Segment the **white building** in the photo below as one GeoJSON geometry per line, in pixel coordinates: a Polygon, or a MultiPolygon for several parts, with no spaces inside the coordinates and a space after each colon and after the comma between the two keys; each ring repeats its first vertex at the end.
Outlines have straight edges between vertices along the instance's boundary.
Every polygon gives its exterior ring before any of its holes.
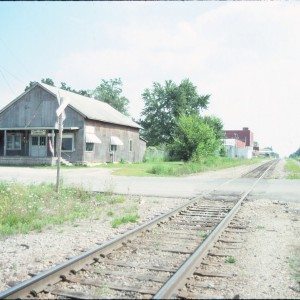
{"type": "Polygon", "coordinates": [[[253,148],[249,146],[246,147],[244,142],[237,139],[223,139],[223,144],[227,152],[227,156],[233,158],[233,157],[242,158],[251,159],[253,154],[253,148]]]}

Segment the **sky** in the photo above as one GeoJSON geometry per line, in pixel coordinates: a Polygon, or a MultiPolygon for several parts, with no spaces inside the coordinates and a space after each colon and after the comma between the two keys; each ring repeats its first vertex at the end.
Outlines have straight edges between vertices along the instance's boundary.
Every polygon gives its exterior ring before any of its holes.
{"type": "Polygon", "coordinates": [[[75,89],[94,89],[104,80],[120,78],[123,85],[123,95],[130,100],[129,113],[137,120],[144,106],[142,94],[146,88],[152,89],[154,81],[163,84],[168,79],[179,85],[182,80],[189,79],[196,87],[199,95],[210,95],[210,102],[207,110],[203,111],[202,115],[213,115],[221,118],[225,130],[241,130],[246,126],[254,133],[254,139],[261,148],[270,147],[282,157],[290,155],[300,147],[300,104],[300,1],[113,1],[0,1],[0,109],[20,95],[31,80],[40,82],[42,78],[51,78],[59,88],[61,81],[75,89]]]}

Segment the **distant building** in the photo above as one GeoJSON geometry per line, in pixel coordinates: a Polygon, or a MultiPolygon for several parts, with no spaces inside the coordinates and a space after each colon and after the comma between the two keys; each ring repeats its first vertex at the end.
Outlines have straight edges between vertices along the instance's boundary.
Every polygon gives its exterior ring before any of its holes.
{"type": "Polygon", "coordinates": [[[260,156],[265,157],[269,157],[274,156],[274,153],[272,147],[266,147],[261,149],[260,148],[259,155],[260,156]]]}
{"type": "Polygon", "coordinates": [[[227,153],[227,156],[232,158],[236,157],[237,158],[245,158],[249,159],[252,158],[253,151],[252,147],[246,147],[246,143],[237,139],[223,139],[222,141],[227,153]]]}
{"type": "Polygon", "coordinates": [[[253,147],[254,143],[253,132],[250,131],[248,127],[243,127],[243,129],[241,130],[226,130],[224,131],[226,140],[227,139],[236,139],[244,142],[246,147],[253,147]]]}
{"type": "Polygon", "coordinates": [[[253,132],[250,131],[248,127],[245,127],[241,130],[226,130],[224,131],[225,139],[223,139],[223,144],[226,149],[228,157],[247,158],[247,159],[252,158],[253,154],[253,149],[254,143],[253,132]]]}

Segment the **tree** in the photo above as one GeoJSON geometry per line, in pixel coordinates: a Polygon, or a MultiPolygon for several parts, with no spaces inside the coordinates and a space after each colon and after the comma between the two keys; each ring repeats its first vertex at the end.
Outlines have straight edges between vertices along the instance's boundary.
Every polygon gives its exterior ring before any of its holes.
{"type": "Polygon", "coordinates": [[[298,148],[294,153],[290,154],[289,158],[290,157],[291,158],[300,157],[300,148],[298,148]]]}
{"type": "Polygon", "coordinates": [[[162,144],[172,144],[174,139],[174,133],[176,129],[177,123],[176,123],[180,115],[192,115],[194,114],[199,115],[200,111],[207,108],[209,101],[209,95],[198,95],[196,87],[187,78],[178,85],[171,81],[172,80],[166,81],[164,85],[154,82],[152,90],[147,88],[143,93],[142,96],[145,103],[145,106],[141,114],[142,118],[138,121],[143,128],[143,135],[148,142],[148,146],[156,146],[162,144]]]}
{"type": "Polygon", "coordinates": [[[120,78],[115,78],[117,79],[111,79],[108,81],[103,79],[99,86],[95,87],[97,88],[91,92],[92,96],[96,99],[107,103],[123,114],[129,116],[128,109],[129,101],[126,97],[122,96],[121,97],[122,91],[122,82],[120,78]]]}
{"type": "Polygon", "coordinates": [[[220,140],[225,138],[225,134],[223,128],[223,123],[221,119],[215,116],[204,116],[203,119],[204,123],[208,125],[209,127],[213,129],[215,133],[216,139],[220,140]]]}
{"type": "Polygon", "coordinates": [[[176,133],[173,144],[171,145],[171,149],[170,154],[173,159],[178,160],[182,160],[187,161],[191,160],[196,161],[200,161],[205,158],[216,155],[216,152],[221,143],[216,138],[214,130],[206,124],[202,118],[195,114],[193,115],[181,115],[178,120],[177,124],[176,133]]]}
{"type": "MultiPolygon", "coordinates": [[[[53,80],[49,78],[44,78],[46,79],[42,79],[41,82],[52,86],[55,86],[53,80]]],[[[25,90],[23,91],[26,91],[30,88],[35,84],[38,82],[34,81],[30,81],[29,85],[25,87],[25,90]]]]}
{"type": "Polygon", "coordinates": [[[60,88],[64,90],[79,94],[83,96],[90,97],[91,97],[91,92],[87,90],[82,90],[76,91],[78,90],[73,89],[64,82],[61,82],[61,86],[60,88]]]}
{"type": "Polygon", "coordinates": [[[47,84],[51,86],[55,86],[54,81],[52,79],[48,78],[44,79],[42,79],[41,82],[47,84]]]}
{"type": "MultiPolygon", "coordinates": [[[[65,82],[61,82],[61,86],[60,89],[73,92],[87,97],[91,97],[91,92],[87,90],[80,90],[78,91],[68,86],[67,85],[65,82]]],[[[53,80],[49,78],[44,78],[46,79],[41,79],[41,82],[51,86],[55,86],[54,82],[53,80]]],[[[25,91],[26,91],[30,88],[35,84],[36,84],[36,81],[30,81],[29,85],[27,87],[26,85],[25,91]]]]}
{"type": "Polygon", "coordinates": [[[24,91],[26,91],[32,87],[32,86],[38,82],[35,81],[30,81],[29,85],[25,87],[24,91]]]}

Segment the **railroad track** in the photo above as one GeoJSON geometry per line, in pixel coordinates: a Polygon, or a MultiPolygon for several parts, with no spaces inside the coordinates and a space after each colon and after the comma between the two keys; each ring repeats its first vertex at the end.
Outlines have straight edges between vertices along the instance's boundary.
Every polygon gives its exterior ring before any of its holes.
{"type": "Polygon", "coordinates": [[[192,199],[188,203],[133,230],[115,239],[101,245],[33,277],[1,293],[0,298],[21,299],[101,299],[131,298],[148,299],[183,298],[200,297],[199,286],[191,284],[197,276],[224,276],[214,272],[207,272],[204,267],[206,256],[225,256],[224,251],[236,246],[236,240],[231,240],[224,236],[225,230],[233,230],[237,236],[241,234],[243,226],[235,217],[242,203],[257,183],[278,161],[269,161],[243,176],[257,178],[250,188],[242,193],[233,193],[225,195],[216,197],[217,190],[206,193],[206,199],[202,195],[192,199]],[[212,248],[221,238],[226,247],[219,247],[220,251],[216,253],[212,248]]]}

